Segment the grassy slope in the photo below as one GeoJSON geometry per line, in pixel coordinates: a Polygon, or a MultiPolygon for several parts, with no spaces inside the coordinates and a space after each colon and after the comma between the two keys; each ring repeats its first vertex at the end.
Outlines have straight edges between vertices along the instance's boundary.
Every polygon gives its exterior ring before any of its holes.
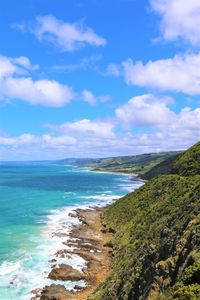
{"type": "Polygon", "coordinates": [[[142,178],[148,180],[153,178],[156,176],[164,174],[178,174],[184,176],[188,176],[198,174],[200,174],[200,142],[199,142],[194,145],[194,146],[180,154],[175,155],[155,166],[153,168],[142,175],[142,178]]]}
{"type": "Polygon", "coordinates": [[[164,152],[162,153],[154,153],[146,154],[131,156],[113,157],[94,160],[88,163],[83,163],[82,166],[85,166],[93,168],[95,170],[106,171],[119,172],[123,172],[136,174],[142,174],[146,172],[156,165],[163,161],[169,157],[173,156],[176,152],[164,152]]]}
{"type": "Polygon", "coordinates": [[[200,174],[200,142],[198,142],[192,147],[186,151],[182,153],[178,159],[175,162],[172,167],[172,173],[178,174],[182,176],[189,176],[193,175],[200,174]]]}
{"type": "Polygon", "coordinates": [[[172,167],[176,160],[182,154],[179,154],[172,156],[167,159],[156,165],[151,169],[144,173],[140,176],[142,179],[149,180],[157,176],[162,175],[166,175],[172,173],[172,167]]]}
{"type": "Polygon", "coordinates": [[[173,163],[173,171],[179,173],[177,174],[160,176],[150,181],[138,190],[122,198],[108,208],[105,213],[103,221],[108,229],[113,228],[116,232],[113,238],[113,254],[111,275],[101,287],[92,295],[90,299],[95,300],[136,300],[142,299],[159,300],[164,299],[195,300],[200,299],[200,176],[199,167],[200,142],[192,148],[187,151],[173,163]],[[185,177],[181,175],[190,175],[185,177]]]}

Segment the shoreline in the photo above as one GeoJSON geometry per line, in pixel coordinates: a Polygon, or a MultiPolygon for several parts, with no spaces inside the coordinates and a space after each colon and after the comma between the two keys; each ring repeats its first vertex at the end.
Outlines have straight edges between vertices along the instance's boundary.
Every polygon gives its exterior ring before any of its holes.
{"type": "MultiPolygon", "coordinates": [[[[115,201],[118,200],[113,198],[111,202],[101,206],[96,205],[77,208],[70,211],[67,216],[77,221],[72,223],[70,230],[67,234],[60,232],[53,231],[52,234],[58,237],[64,246],[56,251],[53,256],[53,259],[50,260],[51,266],[50,272],[48,273],[47,278],[51,279],[52,283],[40,288],[37,288],[31,291],[32,295],[31,300],[50,300],[55,298],[55,300],[86,300],[91,293],[102,283],[103,283],[109,274],[110,270],[110,259],[112,256],[112,244],[111,242],[113,234],[104,227],[102,223],[102,215],[105,209],[115,201]],[[70,265],[66,260],[71,258],[75,256],[85,262],[78,266],[70,265]],[[71,290],[67,287],[69,282],[73,283],[74,288],[71,290]]],[[[134,178],[126,178],[131,181],[140,181],[134,178]]],[[[131,174],[122,174],[127,176],[131,174]]]]}
{"type": "Polygon", "coordinates": [[[62,243],[70,248],[56,252],[56,257],[62,257],[73,255],[77,255],[85,260],[86,264],[81,271],[73,268],[70,265],[64,264],[57,265],[55,257],[54,264],[48,276],[51,279],[55,280],[54,284],[42,288],[44,289],[36,289],[32,292],[33,296],[30,300],[50,300],[53,296],[57,300],[86,300],[89,295],[106,279],[109,274],[110,268],[110,258],[112,254],[111,241],[112,237],[112,233],[109,232],[103,227],[101,217],[106,207],[93,207],[73,210],[70,214],[71,217],[78,218],[81,223],[80,225],[73,225],[73,226],[69,235],[69,239],[65,242],[62,243]],[[64,283],[68,280],[78,282],[74,290],[70,291],[65,288],[61,281],[64,283]],[[85,286],[79,286],[78,281],[85,281],[85,286]],[[55,282],[59,280],[59,284],[55,282]]]}
{"type": "Polygon", "coordinates": [[[104,170],[92,169],[88,171],[98,173],[103,173],[108,174],[106,173],[117,174],[126,176],[130,176],[129,180],[132,181],[136,181],[146,183],[148,180],[143,179],[137,174],[128,173],[120,171],[116,171],[104,170]]]}

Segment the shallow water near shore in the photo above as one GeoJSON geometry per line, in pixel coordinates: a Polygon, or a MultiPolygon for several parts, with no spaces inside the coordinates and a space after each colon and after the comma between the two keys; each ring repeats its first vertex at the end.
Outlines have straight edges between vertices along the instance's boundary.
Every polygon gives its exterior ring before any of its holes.
{"type": "MultiPolygon", "coordinates": [[[[65,249],[67,246],[62,243],[66,239],[71,227],[75,224],[79,224],[79,220],[69,216],[69,213],[76,208],[86,208],[90,206],[105,206],[130,191],[140,186],[140,182],[129,181],[129,176],[118,174],[100,173],[90,172],[86,169],[70,166],[34,163],[35,164],[0,164],[0,211],[1,215],[0,220],[0,300],[23,300],[31,298],[31,291],[36,288],[41,288],[48,284],[55,282],[47,278],[52,266],[52,260],[58,250],[65,249]]],[[[79,256],[73,255],[65,259],[61,258],[57,259],[57,263],[67,263],[80,271],[84,266],[86,262],[79,256]]],[[[63,284],[69,289],[72,289],[76,283],[67,282],[63,284]]],[[[84,286],[85,282],[78,282],[78,284],[84,286]]]]}

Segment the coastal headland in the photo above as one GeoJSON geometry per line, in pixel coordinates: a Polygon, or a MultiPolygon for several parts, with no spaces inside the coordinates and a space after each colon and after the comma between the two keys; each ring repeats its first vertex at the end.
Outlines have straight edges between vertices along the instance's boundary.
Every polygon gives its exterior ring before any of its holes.
{"type": "Polygon", "coordinates": [[[68,255],[72,253],[80,256],[87,262],[85,267],[79,273],[68,265],[54,265],[48,277],[56,280],[84,280],[87,286],[76,286],[73,291],[69,292],[60,284],[47,286],[40,291],[40,298],[32,298],[32,300],[87,300],[133,300],[196,300],[200,299],[200,213],[200,142],[173,158],[167,159],[141,177],[150,180],[137,190],[119,199],[104,209],[100,208],[89,208],[85,210],[77,209],[72,215],[80,220],[82,225],[72,228],[67,245],[73,249],[57,253],[57,255],[68,255]]]}

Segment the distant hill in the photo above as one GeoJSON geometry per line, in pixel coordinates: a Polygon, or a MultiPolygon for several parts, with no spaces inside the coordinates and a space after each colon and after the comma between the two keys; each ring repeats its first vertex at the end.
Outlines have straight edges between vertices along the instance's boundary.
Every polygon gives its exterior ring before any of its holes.
{"type": "Polygon", "coordinates": [[[112,157],[106,158],[92,159],[84,162],[80,162],[80,166],[90,167],[91,168],[95,171],[121,172],[127,173],[138,174],[142,174],[148,171],[161,162],[173,156],[179,152],[162,152],[160,153],[152,153],[130,156],[126,156],[112,157]]]}
{"type": "Polygon", "coordinates": [[[145,184],[137,190],[120,199],[106,209],[102,219],[104,225],[104,229],[114,233],[110,246],[112,250],[111,273],[107,279],[88,299],[93,300],[196,300],[200,299],[200,160],[200,143],[198,143],[188,150],[171,158],[154,168],[153,176],[157,176],[145,184]],[[168,175],[160,175],[158,174],[168,173],[168,175]]]}
{"type": "Polygon", "coordinates": [[[92,162],[96,160],[97,159],[87,158],[67,158],[65,159],[54,161],[55,162],[58,164],[65,165],[72,165],[81,166],[92,163],[92,162]]]}
{"type": "Polygon", "coordinates": [[[141,178],[148,180],[153,178],[159,175],[166,174],[177,174],[182,176],[186,176],[200,174],[200,142],[198,142],[186,151],[183,152],[169,158],[165,160],[158,164],[148,171],[142,174],[141,178]]]}

